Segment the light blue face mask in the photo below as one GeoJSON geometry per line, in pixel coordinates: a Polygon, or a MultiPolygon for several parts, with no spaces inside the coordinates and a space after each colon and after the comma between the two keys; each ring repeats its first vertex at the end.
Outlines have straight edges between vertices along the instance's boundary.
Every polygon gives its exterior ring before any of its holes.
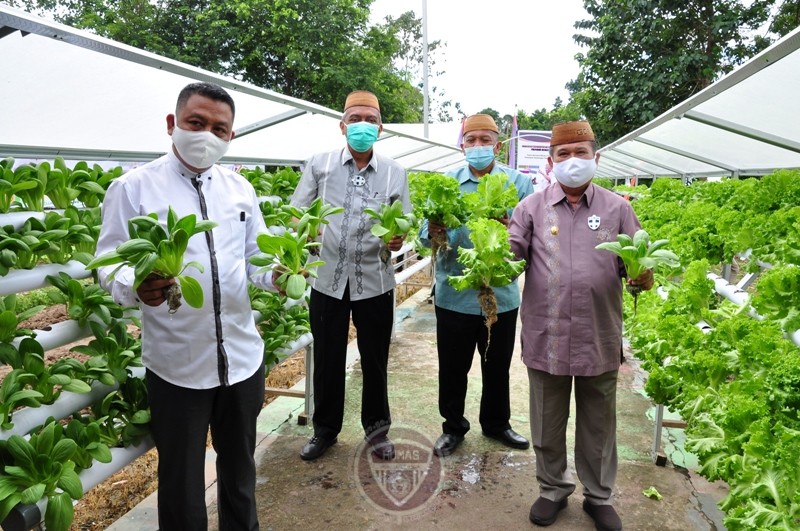
{"type": "Polygon", "coordinates": [[[465,154],[468,164],[472,167],[478,170],[482,170],[488,167],[495,160],[494,150],[494,146],[478,146],[467,148],[465,148],[465,154]]]}
{"type": "Polygon", "coordinates": [[[361,153],[369,151],[378,137],[379,131],[379,126],[365,121],[347,124],[347,130],[346,134],[347,142],[353,150],[361,153]]]}

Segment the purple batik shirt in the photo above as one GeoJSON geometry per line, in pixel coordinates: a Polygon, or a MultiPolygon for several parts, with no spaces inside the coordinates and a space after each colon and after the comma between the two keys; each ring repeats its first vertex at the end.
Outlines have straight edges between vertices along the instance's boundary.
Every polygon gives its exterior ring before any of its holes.
{"type": "Polygon", "coordinates": [[[528,196],[515,207],[509,227],[511,247],[518,259],[523,257],[527,261],[520,314],[522,322],[521,344],[523,361],[528,367],[555,375],[594,376],[619,368],[622,342],[622,280],[624,268],[615,254],[594,248],[601,242],[615,241],[618,233],[634,234],[641,226],[629,203],[614,193],[591,183],[581,198],[576,209],[571,207],[560,185],[555,183],[541,192],[528,196]]]}

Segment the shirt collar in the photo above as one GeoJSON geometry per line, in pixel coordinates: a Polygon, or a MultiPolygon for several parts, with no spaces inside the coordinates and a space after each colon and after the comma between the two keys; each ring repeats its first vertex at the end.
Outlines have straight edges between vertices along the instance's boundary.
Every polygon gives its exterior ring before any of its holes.
{"type": "MultiPolygon", "coordinates": [[[[188,168],[180,161],[172,148],[171,147],[167,153],[170,163],[171,167],[179,174],[184,177],[189,178],[193,178],[198,174],[188,168]]],[[[211,172],[215,165],[212,165],[211,167],[199,174],[204,175],[211,172]]]]}
{"type": "MultiPolygon", "coordinates": [[[[468,165],[464,166],[464,171],[459,174],[457,178],[459,184],[463,184],[468,181],[472,181],[478,183],[480,182],[478,177],[475,176],[468,165]]],[[[489,173],[485,174],[486,175],[499,173],[504,171],[499,167],[497,161],[492,168],[489,173]]]]}
{"type": "MultiPolygon", "coordinates": [[[[342,166],[345,166],[348,162],[352,161],[353,164],[355,164],[352,154],[346,145],[342,151],[342,156],[341,160],[342,166]]],[[[377,172],[378,168],[377,156],[373,148],[372,155],[369,162],[366,167],[372,167],[373,171],[377,172]]],[[[357,170],[362,172],[363,170],[357,170]]]]}
{"type": "MultiPolygon", "coordinates": [[[[550,205],[555,205],[562,201],[567,201],[566,196],[560,184],[553,186],[549,186],[548,189],[552,190],[551,196],[549,202],[550,205]]],[[[591,207],[595,193],[595,185],[591,183],[584,192],[582,196],[586,198],[587,207],[591,207]]]]}

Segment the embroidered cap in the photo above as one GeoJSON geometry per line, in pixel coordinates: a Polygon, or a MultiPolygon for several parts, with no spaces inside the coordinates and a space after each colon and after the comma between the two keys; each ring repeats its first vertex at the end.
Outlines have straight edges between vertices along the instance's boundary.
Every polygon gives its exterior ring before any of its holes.
{"type": "Polygon", "coordinates": [[[348,94],[344,107],[344,111],[353,106],[364,106],[374,108],[380,111],[379,103],[377,97],[371,92],[363,90],[357,90],[348,94]]]}
{"type": "Polygon", "coordinates": [[[464,133],[466,133],[477,130],[486,130],[493,131],[497,133],[499,132],[498,128],[492,116],[485,114],[477,114],[467,117],[464,123],[464,133]]]}
{"type": "Polygon", "coordinates": [[[587,141],[595,141],[595,136],[589,123],[585,121],[573,121],[556,124],[552,127],[552,133],[550,143],[551,146],[587,141]]]}

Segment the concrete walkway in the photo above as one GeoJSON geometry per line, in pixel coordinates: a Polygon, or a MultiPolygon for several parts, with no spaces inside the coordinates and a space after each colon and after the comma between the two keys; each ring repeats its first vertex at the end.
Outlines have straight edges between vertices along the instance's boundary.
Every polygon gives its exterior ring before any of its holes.
{"type": "MultiPolygon", "coordinates": [[[[299,425],[296,418],[303,412],[303,399],[280,397],[264,409],[259,420],[260,443],[257,451],[259,512],[261,530],[324,530],[416,529],[446,530],[539,529],[527,520],[530,507],[538,495],[533,451],[511,450],[482,436],[477,418],[480,395],[480,373],[478,363],[473,363],[466,411],[473,428],[455,454],[442,460],[431,454],[430,447],[442,430],[437,405],[437,364],[434,307],[428,303],[429,290],[422,290],[399,306],[400,319],[390,355],[389,384],[393,423],[390,435],[398,449],[398,456],[392,463],[374,462],[364,448],[360,417],[361,376],[354,342],[350,347],[354,363],[348,379],[344,427],[337,444],[315,462],[303,462],[297,453],[312,433],[312,427],[299,425]]],[[[664,430],[665,452],[672,458],[665,468],[654,465],[650,454],[653,442],[653,406],[641,390],[644,376],[635,359],[630,359],[621,367],[618,397],[618,427],[619,471],[613,502],[627,530],[707,531],[724,529],[716,502],[726,494],[725,484],[709,484],[692,470],[680,447],[681,430],[664,430]],[[641,492],[651,486],[664,496],[660,502],[646,497],[641,492]]],[[[512,427],[529,438],[527,371],[517,355],[511,368],[512,427]]],[[[156,530],[155,494],[109,528],[114,531],[156,530]]],[[[592,530],[595,525],[581,507],[580,486],[551,530],[592,530]]],[[[213,457],[211,451],[207,461],[209,529],[217,530],[213,457]]],[[[573,425],[569,424],[568,442],[571,453],[573,425]]]]}

